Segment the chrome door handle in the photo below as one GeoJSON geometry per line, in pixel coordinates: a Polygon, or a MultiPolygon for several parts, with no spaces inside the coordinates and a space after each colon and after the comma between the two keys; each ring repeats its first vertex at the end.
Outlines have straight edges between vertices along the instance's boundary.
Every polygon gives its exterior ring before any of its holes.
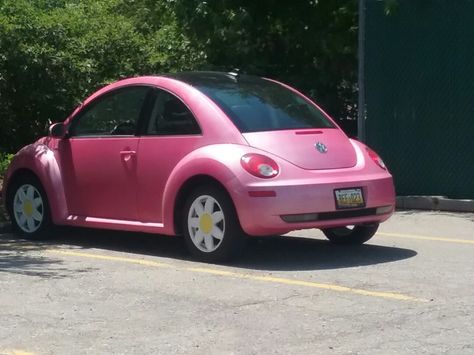
{"type": "Polygon", "coordinates": [[[133,158],[136,154],[136,151],[128,150],[124,150],[126,151],[120,151],[120,154],[123,160],[127,162],[128,161],[133,158]]]}

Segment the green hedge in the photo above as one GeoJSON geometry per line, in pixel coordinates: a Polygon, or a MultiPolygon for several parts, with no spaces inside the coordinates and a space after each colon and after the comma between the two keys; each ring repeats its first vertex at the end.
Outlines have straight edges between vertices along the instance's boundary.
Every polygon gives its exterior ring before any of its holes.
{"type": "Polygon", "coordinates": [[[3,153],[0,152],[0,180],[3,180],[3,178],[10,163],[14,155],[13,154],[9,154],[3,153]]]}
{"type": "Polygon", "coordinates": [[[237,67],[248,72],[272,77],[291,83],[316,99],[336,118],[355,118],[356,72],[357,2],[353,0],[337,0],[299,1],[284,5],[280,0],[218,0],[214,1],[138,0],[0,0],[0,151],[14,151],[44,133],[44,126],[48,119],[62,121],[86,96],[105,84],[123,77],[195,69],[212,69],[227,70],[237,67]]]}

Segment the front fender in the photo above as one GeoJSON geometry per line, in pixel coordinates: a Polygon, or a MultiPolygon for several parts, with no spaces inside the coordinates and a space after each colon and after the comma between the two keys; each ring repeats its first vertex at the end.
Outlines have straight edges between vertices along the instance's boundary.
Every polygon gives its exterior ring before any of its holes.
{"type": "Polygon", "coordinates": [[[14,157],[7,171],[4,183],[3,197],[6,202],[6,195],[9,187],[19,173],[26,170],[32,172],[39,180],[47,195],[52,217],[53,223],[60,224],[65,220],[68,214],[67,206],[62,178],[57,157],[57,152],[49,146],[49,138],[44,138],[21,149],[14,157]]]}

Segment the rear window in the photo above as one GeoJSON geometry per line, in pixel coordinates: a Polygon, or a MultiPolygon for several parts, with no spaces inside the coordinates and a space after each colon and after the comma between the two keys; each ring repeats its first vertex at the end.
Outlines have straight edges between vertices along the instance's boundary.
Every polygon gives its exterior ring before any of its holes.
{"type": "Polygon", "coordinates": [[[299,95],[281,85],[264,79],[252,78],[252,80],[219,81],[202,83],[195,83],[195,87],[212,99],[231,119],[241,132],[250,132],[314,128],[334,128],[334,126],[318,108],[299,95]]]}

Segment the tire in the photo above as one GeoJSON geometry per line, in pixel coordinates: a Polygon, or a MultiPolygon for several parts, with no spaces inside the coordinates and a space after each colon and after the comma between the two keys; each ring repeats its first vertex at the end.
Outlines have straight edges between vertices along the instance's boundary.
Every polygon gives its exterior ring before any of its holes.
{"type": "Polygon", "coordinates": [[[237,257],[241,252],[245,244],[245,235],[241,227],[232,201],[226,192],[222,189],[215,186],[207,185],[196,188],[185,201],[182,222],[182,228],[188,250],[198,260],[211,263],[228,261],[237,257]]]}
{"type": "Polygon", "coordinates": [[[41,184],[37,178],[33,176],[26,175],[21,176],[14,180],[9,188],[9,192],[7,198],[7,208],[14,232],[24,238],[34,240],[43,240],[49,238],[51,234],[52,225],[49,204],[46,194],[41,184]]]}
{"type": "Polygon", "coordinates": [[[325,235],[329,240],[331,242],[335,244],[346,245],[360,245],[366,242],[374,236],[379,226],[378,222],[373,224],[361,225],[357,225],[352,228],[347,226],[327,229],[322,230],[325,235]]]}

